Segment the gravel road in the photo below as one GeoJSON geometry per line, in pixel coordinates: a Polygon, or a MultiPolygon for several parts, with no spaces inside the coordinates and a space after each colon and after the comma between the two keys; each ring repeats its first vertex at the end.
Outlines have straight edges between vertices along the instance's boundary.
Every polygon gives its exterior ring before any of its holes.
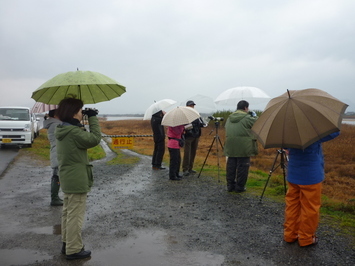
{"type": "Polygon", "coordinates": [[[259,204],[259,197],[248,193],[237,194],[226,192],[225,186],[202,174],[200,178],[191,176],[179,181],[168,181],[168,170],[151,171],[150,157],[138,155],[127,150],[126,153],[140,158],[140,162],[133,166],[118,165],[109,166],[104,163],[114,155],[108,151],[108,158],[94,163],[95,184],[88,197],[87,211],[83,231],[83,239],[87,249],[93,251],[90,259],[67,262],[65,256],[61,255],[60,219],[61,207],[51,207],[49,194],[51,168],[41,162],[37,161],[25,154],[17,157],[0,179],[0,265],[164,265],[333,265],[355,265],[355,251],[350,242],[354,237],[341,235],[340,231],[324,223],[320,224],[318,235],[320,240],[317,246],[299,248],[297,243],[289,244],[282,241],[284,204],[274,202],[264,197],[263,202],[259,204]]]}

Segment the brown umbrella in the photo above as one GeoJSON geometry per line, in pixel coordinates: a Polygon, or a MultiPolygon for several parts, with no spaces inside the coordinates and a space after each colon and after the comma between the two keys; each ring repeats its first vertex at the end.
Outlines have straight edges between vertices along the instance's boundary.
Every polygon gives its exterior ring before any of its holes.
{"type": "Polygon", "coordinates": [[[316,141],[332,133],[340,130],[343,115],[348,105],[340,101],[324,91],[317,89],[307,89],[303,90],[296,90],[288,91],[280,96],[270,100],[264,111],[260,116],[251,129],[257,136],[264,148],[293,148],[304,149],[316,141]]]}

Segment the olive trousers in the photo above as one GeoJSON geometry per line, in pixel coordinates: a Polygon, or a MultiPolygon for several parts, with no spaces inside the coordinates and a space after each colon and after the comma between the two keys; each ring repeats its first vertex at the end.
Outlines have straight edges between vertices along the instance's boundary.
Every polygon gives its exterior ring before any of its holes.
{"type": "Polygon", "coordinates": [[[284,240],[287,242],[293,242],[297,240],[300,246],[306,246],[313,243],[313,237],[315,237],[317,228],[319,223],[321,200],[321,195],[322,183],[310,185],[299,185],[288,182],[288,190],[285,199],[286,203],[284,229],[284,240]]]}
{"type": "Polygon", "coordinates": [[[189,137],[187,137],[186,139],[185,137],[184,153],[182,166],[183,172],[189,172],[194,169],[193,168],[195,158],[197,149],[198,148],[199,138],[189,137]]]}
{"type": "Polygon", "coordinates": [[[87,193],[76,194],[72,194],[64,193],[63,203],[62,218],[61,230],[62,236],[62,240],[66,245],[66,255],[70,255],[82,251],[83,245],[81,234],[82,228],[86,207],[87,193]]]}

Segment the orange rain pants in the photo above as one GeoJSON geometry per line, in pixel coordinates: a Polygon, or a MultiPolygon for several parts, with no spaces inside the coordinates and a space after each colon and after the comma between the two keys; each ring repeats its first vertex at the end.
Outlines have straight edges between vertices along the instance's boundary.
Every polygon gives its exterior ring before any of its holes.
{"type": "Polygon", "coordinates": [[[313,237],[315,236],[319,221],[320,214],[321,198],[322,182],[311,185],[299,185],[288,182],[288,190],[285,198],[286,202],[284,230],[284,240],[287,242],[293,242],[298,240],[299,246],[306,246],[313,243],[313,237]]]}

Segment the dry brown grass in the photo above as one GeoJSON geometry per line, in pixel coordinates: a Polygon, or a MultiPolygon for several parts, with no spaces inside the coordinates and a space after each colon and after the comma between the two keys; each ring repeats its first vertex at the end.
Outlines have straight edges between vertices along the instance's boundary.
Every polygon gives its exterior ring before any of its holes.
{"type": "MultiPolygon", "coordinates": [[[[355,201],[355,144],[353,140],[355,133],[355,126],[343,124],[341,135],[334,140],[323,144],[325,159],[325,165],[326,177],[323,188],[323,194],[333,201],[347,204],[355,201]]],[[[150,121],[134,120],[122,120],[118,121],[101,121],[102,132],[109,135],[151,135],[152,133],[150,125],[150,121]]],[[[207,155],[209,149],[216,134],[215,124],[211,123],[208,127],[202,129],[202,135],[200,139],[199,148],[195,162],[196,168],[201,167],[207,155]]],[[[258,170],[269,173],[277,153],[277,149],[264,149],[259,144],[259,155],[252,158],[252,166],[251,170],[258,170]]],[[[134,151],[142,154],[151,155],[153,147],[153,137],[136,137],[134,151]]],[[[217,150],[214,144],[207,159],[206,165],[217,165],[217,150]]],[[[224,126],[220,125],[218,134],[223,145],[225,135],[224,126]]],[[[220,157],[220,165],[223,170],[226,162],[220,149],[219,153],[220,157]]],[[[283,173],[279,167],[274,173],[275,175],[283,173]]],[[[168,156],[165,156],[165,161],[168,162],[168,156]]]]}

